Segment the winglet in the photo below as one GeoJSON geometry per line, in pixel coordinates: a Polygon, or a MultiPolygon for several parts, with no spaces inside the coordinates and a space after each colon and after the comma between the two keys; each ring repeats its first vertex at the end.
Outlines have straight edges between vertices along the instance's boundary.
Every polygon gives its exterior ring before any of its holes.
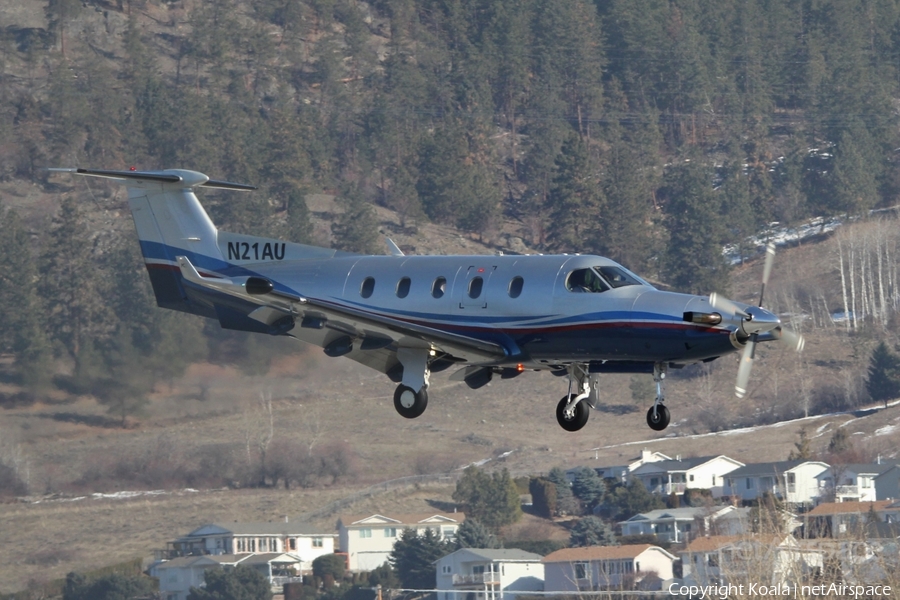
{"type": "Polygon", "coordinates": [[[389,238],[385,238],[389,251],[392,256],[405,256],[401,249],[389,238]]]}

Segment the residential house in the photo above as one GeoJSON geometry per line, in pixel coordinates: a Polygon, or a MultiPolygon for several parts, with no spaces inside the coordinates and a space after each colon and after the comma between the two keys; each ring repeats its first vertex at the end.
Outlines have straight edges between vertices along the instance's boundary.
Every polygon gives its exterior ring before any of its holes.
{"type": "Polygon", "coordinates": [[[192,587],[203,587],[205,583],[205,572],[210,569],[233,568],[237,566],[246,566],[261,572],[270,583],[273,593],[281,593],[284,583],[303,580],[299,571],[300,561],[296,556],[278,553],[266,553],[264,554],[212,554],[185,556],[158,562],[150,567],[149,574],[159,580],[159,587],[162,600],[186,600],[192,587]]]}
{"type": "Polygon", "coordinates": [[[463,548],[445,556],[435,562],[437,573],[438,600],[507,600],[516,597],[518,592],[544,591],[544,566],[540,555],[517,549],[483,549],[463,548]]]}
{"type": "Polygon", "coordinates": [[[900,500],[900,465],[889,465],[887,469],[878,474],[874,480],[874,484],[876,492],[876,500],[888,500],[886,499],[900,500]]]}
{"type": "Polygon", "coordinates": [[[812,505],[822,492],[822,486],[820,476],[828,471],[830,465],[819,461],[795,460],[787,461],[748,464],[732,471],[725,478],[725,494],[746,502],[757,500],[765,493],[769,493],[791,505],[812,505]]]}
{"type": "Polygon", "coordinates": [[[638,545],[598,546],[560,549],[543,558],[545,591],[562,593],[614,589],[663,589],[664,583],[673,578],[673,564],[677,557],[659,547],[647,544],[638,545]]]}
{"type": "Polygon", "coordinates": [[[822,503],[804,515],[807,522],[807,536],[812,537],[827,537],[858,536],[860,530],[866,523],[875,520],[885,522],[893,522],[900,521],[900,504],[889,500],[869,502],[830,502],[822,503]]]}
{"type": "Polygon", "coordinates": [[[827,474],[823,474],[824,487],[828,488],[827,493],[836,502],[869,502],[878,500],[875,484],[875,480],[881,473],[890,469],[892,465],[884,464],[837,464],[831,466],[827,474]]]}
{"type": "Polygon", "coordinates": [[[722,497],[725,483],[724,476],[745,465],[743,463],[723,455],[713,456],[684,458],[678,457],[674,460],[668,460],[646,463],[632,471],[630,477],[637,477],[642,481],[649,491],[663,495],[674,493],[681,494],[687,489],[708,489],[714,498],[722,497]]]}
{"type": "Polygon", "coordinates": [[[174,542],[170,542],[166,558],[173,558],[181,556],[212,554],[289,553],[299,558],[305,571],[310,570],[312,561],[317,557],[335,552],[335,534],[305,523],[284,521],[278,522],[210,524],[197,528],[174,542]]]}
{"type": "Polygon", "coordinates": [[[825,558],[826,571],[823,577],[843,581],[851,585],[882,581],[893,576],[900,570],[900,524],[878,521],[866,523],[857,531],[857,535],[834,538],[824,538],[801,540],[802,544],[823,554],[825,558]]]}
{"type": "MultiPolygon", "coordinates": [[[[659,452],[642,449],[641,455],[630,460],[627,464],[601,467],[593,467],[600,477],[615,482],[626,482],[628,474],[644,464],[666,460],[672,460],[671,457],[659,452]]],[[[566,472],[567,479],[572,483],[576,469],[571,469],[566,472]]]]}
{"type": "Polygon", "coordinates": [[[340,552],[346,554],[349,571],[369,571],[382,565],[387,561],[395,543],[404,529],[411,529],[422,535],[429,528],[442,539],[455,540],[456,531],[465,518],[464,513],[425,513],[415,514],[341,516],[337,523],[340,552]]]}
{"type": "MultiPolygon", "coordinates": [[[[655,535],[660,542],[682,543],[688,542],[698,536],[709,533],[717,520],[731,513],[746,516],[747,510],[731,506],[716,506],[714,507],[687,507],[671,509],[661,509],[639,514],[619,523],[623,535],[655,535]]],[[[729,530],[739,526],[738,531],[728,531],[737,534],[744,533],[746,518],[728,522],[729,530]]]]}
{"type": "Polygon", "coordinates": [[[753,534],[744,536],[720,536],[698,537],[679,553],[682,561],[682,573],[685,584],[700,585],[754,582],[764,585],[780,585],[784,583],[802,581],[820,571],[823,563],[822,553],[811,549],[802,547],[794,537],[788,534],[770,535],[753,534]]]}

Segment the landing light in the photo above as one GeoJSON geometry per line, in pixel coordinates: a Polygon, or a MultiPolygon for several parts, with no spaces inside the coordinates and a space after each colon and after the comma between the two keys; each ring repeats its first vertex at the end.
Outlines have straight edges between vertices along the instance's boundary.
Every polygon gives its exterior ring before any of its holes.
{"type": "Polygon", "coordinates": [[[722,322],[722,316],[718,313],[705,313],[688,311],[690,312],[684,312],[683,317],[684,321],[698,324],[717,325],[722,322]]]}

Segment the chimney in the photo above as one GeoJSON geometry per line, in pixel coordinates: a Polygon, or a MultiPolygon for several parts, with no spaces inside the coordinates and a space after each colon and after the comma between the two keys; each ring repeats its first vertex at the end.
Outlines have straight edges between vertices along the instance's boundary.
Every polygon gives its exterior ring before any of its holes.
{"type": "Polygon", "coordinates": [[[287,523],[289,522],[289,517],[288,515],[284,515],[284,522],[287,523]]]}
{"type": "Polygon", "coordinates": [[[679,463],[682,459],[680,454],[677,454],[676,457],[676,461],[679,461],[679,463]]]}

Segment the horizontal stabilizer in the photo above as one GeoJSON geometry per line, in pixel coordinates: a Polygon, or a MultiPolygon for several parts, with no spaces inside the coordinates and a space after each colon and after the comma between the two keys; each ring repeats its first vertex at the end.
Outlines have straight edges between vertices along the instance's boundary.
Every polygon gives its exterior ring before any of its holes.
{"type": "Polygon", "coordinates": [[[53,172],[59,172],[119,180],[149,181],[165,183],[183,183],[190,187],[198,186],[211,188],[243,191],[256,190],[255,186],[244,184],[215,180],[211,180],[205,175],[199,172],[184,170],[144,171],[130,170],[108,170],[77,168],[48,168],[47,170],[53,172]]]}

